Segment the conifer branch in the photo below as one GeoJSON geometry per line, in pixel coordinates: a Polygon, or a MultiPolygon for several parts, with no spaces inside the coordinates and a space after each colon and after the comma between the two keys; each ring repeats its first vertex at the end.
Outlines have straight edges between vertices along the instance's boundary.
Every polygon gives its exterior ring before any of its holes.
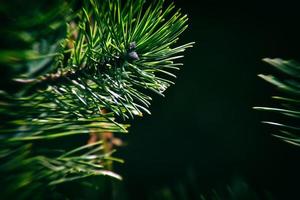
{"type": "Polygon", "coordinates": [[[300,145],[299,130],[300,130],[299,125],[300,112],[299,105],[300,101],[299,97],[300,91],[299,87],[300,85],[300,64],[292,60],[284,60],[277,58],[274,59],[267,58],[263,59],[263,60],[283,73],[276,76],[272,75],[265,75],[261,74],[258,76],[266,81],[277,87],[277,89],[283,94],[279,96],[273,96],[272,98],[278,102],[280,106],[278,107],[254,107],[254,109],[262,111],[271,112],[279,115],[277,116],[282,116],[282,122],[272,121],[263,121],[262,123],[278,128],[280,132],[273,135],[277,137],[288,143],[293,144],[298,146],[300,145]]]}
{"type": "Polygon", "coordinates": [[[187,27],[187,16],[181,14],[180,10],[176,11],[173,4],[165,8],[162,0],[151,2],[149,6],[142,0],[130,0],[125,2],[105,0],[84,0],[80,9],[74,8],[78,4],[69,4],[73,10],[65,15],[59,23],[61,27],[60,31],[64,30],[64,19],[68,19],[65,33],[54,40],[47,39],[44,43],[37,39],[33,46],[38,46],[33,55],[14,59],[19,61],[7,63],[11,66],[17,66],[21,64],[30,68],[27,72],[14,74],[8,82],[22,85],[15,94],[3,89],[0,94],[0,118],[2,122],[0,126],[0,174],[12,173],[17,170],[17,174],[8,179],[4,179],[1,185],[10,185],[5,193],[9,197],[14,196],[17,191],[22,191],[23,198],[27,198],[30,194],[40,192],[39,195],[43,196],[42,185],[46,186],[45,190],[54,190],[58,185],[70,182],[85,180],[90,176],[105,175],[120,179],[120,176],[110,171],[107,163],[120,160],[111,156],[114,151],[111,147],[107,147],[105,134],[112,138],[112,134],[127,133],[128,125],[119,123],[120,119],[125,120],[144,113],[150,113],[149,109],[151,98],[147,91],[152,91],[161,95],[173,82],[166,77],[175,77],[171,70],[176,70],[183,64],[176,61],[184,56],[182,54],[187,48],[192,47],[193,43],[176,46],[179,36],[187,27]],[[98,137],[92,142],[88,142],[90,134],[94,134],[98,137]],[[30,184],[32,190],[28,190],[30,184]],[[106,109],[107,113],[101,112],[106,109]]]}

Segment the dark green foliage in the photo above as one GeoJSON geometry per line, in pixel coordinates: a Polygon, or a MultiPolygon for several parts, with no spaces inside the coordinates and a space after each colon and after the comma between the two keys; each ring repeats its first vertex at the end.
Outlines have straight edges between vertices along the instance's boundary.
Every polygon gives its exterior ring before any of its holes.
{"type": "Polygon", "coordinates": [[[289,143],[293,144],[298,145],[300,144],[299,134],[300,126],[299,128],[300,106],[299,108],[300,102],[299,96],[300,92],[300,84],[299,80],[300,76],[300,65],[296,62],[292,60],[272,59],[267,58],[263,60],[270,64],[281,72],[282,74],[276,76],[270,75],[258,75],[262,78],[272,84],[275,85],[282,94],[283,95],[277,96],[272,96],[273,99],[280,103],[280,107],[254,107],[255,109],[260,110],[276,113],[284,116],[283,122],[271,121],[264,121],[263,123],[271,125],[276,127],[279,129],[279,133],[274,135],[289,143]]]}
{"type": "Polygon", "coordinates": [[[111,161],[122,161],[112,157],[113,150],[105,147],[106,140],[101,140],[87,145],[89,134],[101,135],[107,133],[126,133],[128,125],[121,124],[114,118],[126,119],[135,115],[142,116],[143,112],[150,113],[148,109],[151,99],[146,90],[161,94],[174,82],[167,80],[164,75],[175,77],[169,70],[175,70],[183,64],[175,62],[186,48],[191,47],[192,43],[174,47],[179,35],[187,28],[187,17],[174,9],[174,4],[165,7],[162,1],[154,1],[147,8],[142,0],[121,2],[117,1],[105,1],[87,0],[82,3],[74,2],[56,1],[49,6],[37,1],[4,3],[0,8],[8,22],[7,27],[0,30],[4,35],[5,44],[0,48],[0,62],[3,73],[7,75],[1,82],[0,106],[0,162],[1,184],[1,192],[4,196],[22,199],[40,199],[51,191],[50,199],[64,197],[56,191],[57,185],[79,180],[81,184],[86,184],[87,177],[107,175],[121,180],[121,176],[111,172],[111,161]],[[15,13],[10,13],[14,8],[26,5],[32,9],[25,9],[15,13]]]}
{"type": "Polygon", "coordinates": [[[243,178],[239,177],[233,177],[231,181],[227,184],[222,184],[218,187],[210,190],[210,191],[203,192],[195,180],[195,174],[192,174],[187,180],[177,183],[154,192],[149,195],[149,200],[191,200],[189,199],[198,200],[255,200],[264,199],[269,200],[273,199],[272,195],[266,191],[264,191],[260,194],[252,188],[252,186],[247,183],[243,178]]]}

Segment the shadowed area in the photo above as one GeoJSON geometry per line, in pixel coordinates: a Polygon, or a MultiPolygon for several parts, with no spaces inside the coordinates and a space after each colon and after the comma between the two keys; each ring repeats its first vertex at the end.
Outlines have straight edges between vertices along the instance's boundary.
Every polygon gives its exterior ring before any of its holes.
{"type": "Polygon", "coordinates": [[[152,106],[152,115],[136,121],[131,128],[128,141],[129,145],[122,150],[126,161],[125,166],[120,168],[125,175],[126,186],[129,190],[130,199],[141,199],[153,189],[184,179],[188,167],[192,167],[196,175],[200,190],[204,192],[214,187],[230,182],[231,178],[237,174],[241,176],[264,198],[263,191],[269,191],[277,199],[289,199],[297,195],[297,181],[300,177],[296,172],[300,165],[298,158],[300,149],[285,143],[271,136],[272,131],[270,127],[259,123],[270,113],[263,113],[253,110],[252,106],[263,105],[273,105],[270,96],[276,94],[274,88],[258,78],[257,74],[265,72],[269,73],[276,71],[260,60],[265,57],[291,59],[299,60],[299,35],[300,31],[297,26],[300,15],[291,1],[286,1],[281,4],[256,2],[221,5],[216,2],[209,4],[199,2],[191,3],[179,0],[175,3],[187,13],[190,19],[190,28],[184,35],[183,42],[192,40],[196,42],[194,48],[186,52],[184,60],[184,66],[178,74],[177,83],[167,91],[165,99],[156,98],[152,106]]]}

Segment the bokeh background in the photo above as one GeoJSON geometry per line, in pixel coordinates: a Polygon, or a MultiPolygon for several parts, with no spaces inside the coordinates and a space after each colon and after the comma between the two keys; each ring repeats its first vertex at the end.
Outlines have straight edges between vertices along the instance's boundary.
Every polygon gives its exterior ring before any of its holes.
{"type": "Polygon", "coordinates": [[[195,41],[195,47],[187,51],[183,60],[185,66],[177,73],[176,85],[172,86],[166,93],[166,99],[156,96],[152,105],[152,114],[133,121],[129,134],[126,138],[127,146],[122,148],[118,153],[126,161],[124,165],[117,166],[117,170],[124,176],[124,190],[128,191],[128,199],[145,199],[154,191],[162,187],[166,187],[186,179],[188,173],[192,173],[200,192],[206,193],[212,189],[225,187],[234,177],[238,177],[245,181],[249,186],[262,199],[269,197],[273,199],[299,199],[300,164],[299,160],[300,148],[285,143],[271,136],[274,131],[265,125],[260,124],[260,121],[272,118],[269,114],[253,110],[252,106],[269,106],[273,104],[270,97],[278,92],[271,86],[256,76],[260,73],[271,73],[275,72],[270,66],[262,62],[262,58],[268,57],[300,60],[299,53],[300,32],[299,27],[300,13],[297,6],[290,1],[283,1],[279,3],[269,1],[251,2],[251,4],[244,1],[237,3],[211,1],[207,2],[201,1],[176,0],[175,4],[190,16],[190,26],[182,38],[181,43],[195,41]]]}

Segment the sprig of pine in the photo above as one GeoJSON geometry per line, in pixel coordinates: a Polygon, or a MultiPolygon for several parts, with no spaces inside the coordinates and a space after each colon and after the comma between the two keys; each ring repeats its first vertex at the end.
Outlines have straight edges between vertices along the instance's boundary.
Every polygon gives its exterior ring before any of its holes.
{"type": "Polygon", "coordinates": [[[300,144],[299,129],[300,108],[299,110],[300,101],[299,97],[300,91],[299,87],[300,85],[300,64],[293,60],[284,60],[277,58],[274,59],[266,58],[263,60],[280,71],[282,74],[276,75],[265,75],[261,74],[258,76],[277,87],[276,88],[283,94],[278,96],[272,96],[272,98],[278,102],[280,106],[278,107],[254,107],[254,109],[263,111],[272,112],[283,116],[282,122],[272,121],[263,121],[263,123],[273,126],[279,129],[279,133],[273,134],[277,137],[281,139],[286,142],[299,146],[300,144]]]}
{"type": "MultiPolygon", "coordinates": [[[[18,85],[17,91],[2,90],[0,97],[0,118],[2,122],[0,126],[0,174],[14,174],[1,181],[1,185],[8,185],[5,189],[5,195],[25,199],[35,192],[37,198],[43,196],[45,190],[54,190],[58,185],[79,180],[85,181],[89,176],[107,175],[121,180],[120,176],[110,171],[111,167],[109,163],[120,160],[112,156],[114,150],[105,147],[107,141],[99,136],[99,141],[87,144],[88,138],[91,134],[101,135],[117,133],[127,133],[128,125],[121,124],[116,118],[125,120],[136,115],[141,116],[144,112],[150,113],[149,109],[151,98],[147,91],[152,91],[160,95],[173,83],[165,76],[176,77],[170,70],[177,70],[183,64],[178,62],[186,48],[191,47],[193,43],[177,46],[178,37],[187,27],[187,16],[181,14],[180,10],[175,11],[174,4],[165,7],[163,0],[154,1],[147,5],[143,0],[130,0],[125,2],[105,0],[100,1],[92,0],[86,0],[82,3],[60,4],[65,8],[71,6],[59,22],[55,20],[58,37],[41,39],[30,32],[26,32],[32,39],[32,55],[18,57],[18,53],[13,55],[16,62],[9,62],[4,59],[0,61],[17,69],[20,65],[27,66],[28,71],[15,73],[8,82],[18,85]],[[67,25],[63,25],[66,19],[67,25]]],[[[46,20],[48,15],[43,16],[46,20]]],[[[30,30],[36,27],[32,26],[30,30]]]]}

